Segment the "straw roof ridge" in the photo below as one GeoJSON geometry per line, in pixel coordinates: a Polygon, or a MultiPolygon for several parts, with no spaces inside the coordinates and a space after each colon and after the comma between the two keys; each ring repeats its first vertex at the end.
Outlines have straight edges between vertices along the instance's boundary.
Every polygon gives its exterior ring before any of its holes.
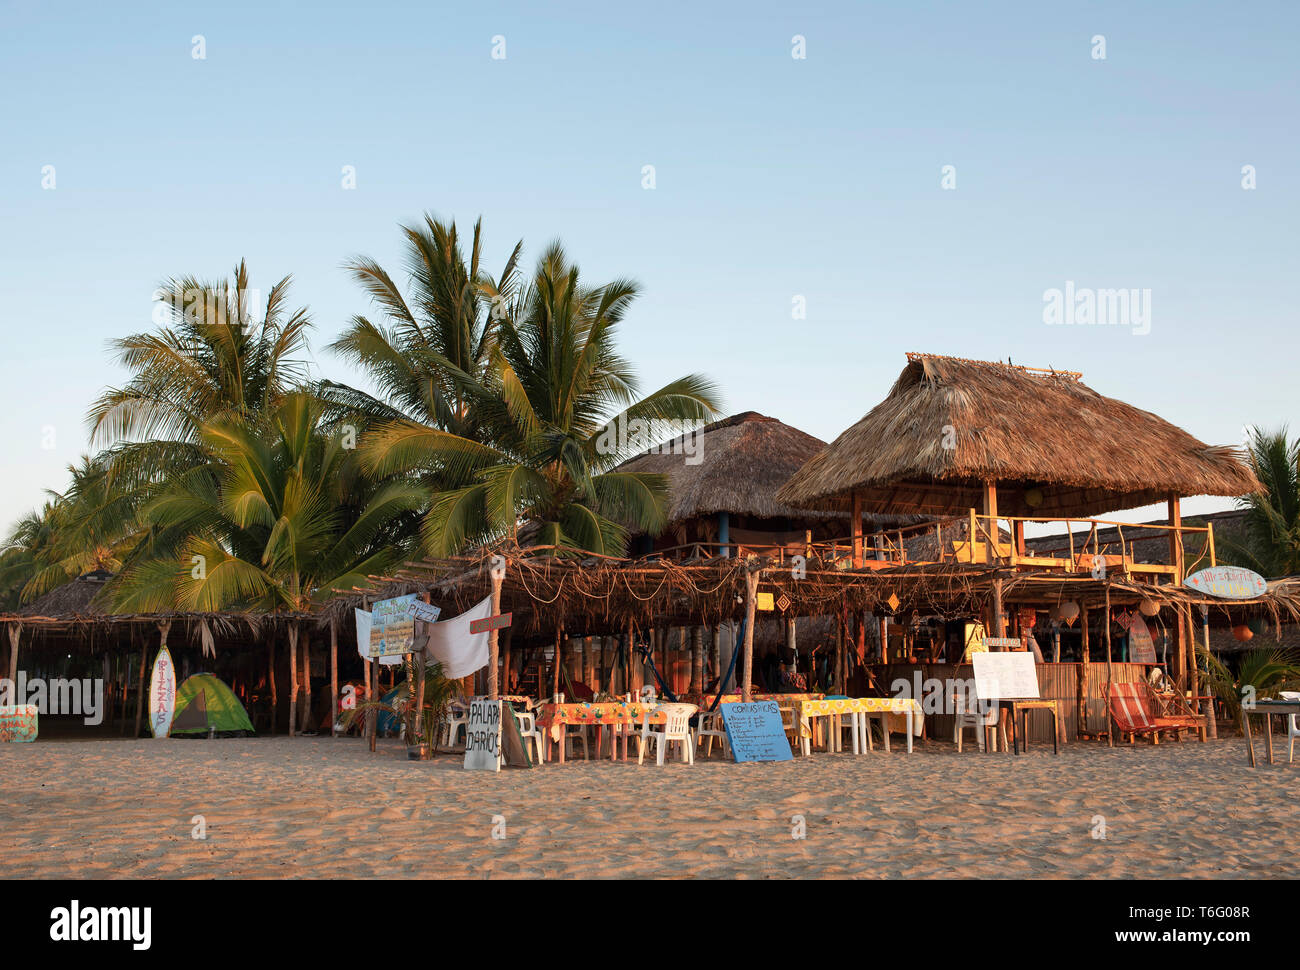
{"type": "Polygon", "coordinates": [[[696,464],[687,463],[693,455],[683,453],[684,435],[622,463],[617,470],[621,472],[656,473],[668,476],[671,496],[667,520],[669,525],[686,519],[723,512],[766,518],[784,517],[802,519],[836,517],[836,513],[810,511],[776,500],[776,492],[796,471],[825,447],[825,442],[775,418],[747,410],[704,426],[694,437],[696,464]]]}
{"type": "Polygon", "coordinates": [[[923,354],[909,354],[908,362],[885,399],[806,464],[777,492],[776,501],[809,508],[845,508],[853,491],[863,492],[867,511],[936,513],[974,507],[970,490],[989,480],[1039,492],[1040,504],[1003,507],[999,488],[999,512],[1022,515],[1057,513],[1082,516],[1154,503],[1173,495],[1241,496],[1260,487],[1249,467],[1234,448],[1209,446],[1154,414],[1093,391],[1075,373],[923,354]]]}

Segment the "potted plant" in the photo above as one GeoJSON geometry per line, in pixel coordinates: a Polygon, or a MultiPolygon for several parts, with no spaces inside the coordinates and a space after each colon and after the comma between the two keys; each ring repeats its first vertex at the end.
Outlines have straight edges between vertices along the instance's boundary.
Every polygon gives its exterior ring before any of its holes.
{"type": "Polygon", "coordinates": [[[407,678],[400,683],[391,702],[377,699],[363,701],[346,714],[344,721],[347,728],[371,711],[388,713],[403,724],[403,738],[407,745],[408,758],[412,760],[428,760],[437,752],[437,730],[451,702],[461,695],[460,682],[445,678],[441,664],[436,662],[425,667],[422,693],[419,681],[411,676],[413,664],[407,660],[407,678]]]}

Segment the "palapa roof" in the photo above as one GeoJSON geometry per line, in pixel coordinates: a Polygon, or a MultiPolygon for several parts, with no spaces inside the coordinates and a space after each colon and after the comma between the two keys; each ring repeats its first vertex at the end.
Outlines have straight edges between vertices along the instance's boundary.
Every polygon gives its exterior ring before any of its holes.
{"type": "Polygon", "coordinates": [[[63,618],[102,616],[107,612],[101,606],[93,602],[114,574],[104,570],[95,570],[77,577],[47,592],[17,611],[20,616],[63,618]]]}
{"type": "Polygon", "coordinates": [[[810,508],[847,508],[853,491],[861,494],[866,512],[944,515],[981,507],[983,483],[997,482],[999,514],[1051,518],[1087,516],[1164,501],[1171,495],[1240,496],[1261,487],[1235,449],[1209,446],[1152,413],[1102,395],[1082,383],[1079,374],[924,354],[908,354],[908,362],[886,399],[800,469],[776,495],[778,501],[810,508]]]}
{"type": "Polygon", "coordinates": [[[681,449],[666,445],[623,462],[618,471],[664,474],[669,480],[671,498],[667,518],[668,525],[692,518],[722,512],[766,518],[822,519],[836,517],[838,513],[812,511],[777,501],[776,492],[795,472],[825,447],[825,442],[776,419],[749,410],[714,422],[701,429],[694,444],[700,461],[689,465],[681,449]]]}

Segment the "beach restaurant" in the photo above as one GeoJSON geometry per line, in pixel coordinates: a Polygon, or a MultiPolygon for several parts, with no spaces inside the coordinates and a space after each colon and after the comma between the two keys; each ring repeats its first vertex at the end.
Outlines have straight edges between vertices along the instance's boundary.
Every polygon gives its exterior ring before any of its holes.
{"type": "MultiPolygon", "coordinates": [[[[775,495],[787,507],[848,516],[846,534],[838,538],[790,537],[738,556],[733,544],[696,539],[684,558],[674,548],[626,560],[503,543],[453,560],[418,561],[356,593],[365,600],[418,591],[454,614],[490,597],[494,613],[511,613],[511,627],[493,638],[491,661],[478,689],[498,693],[523,650],[543,672],[535,696],[559,695],[568,681],[610,698],[635,692],[649,679],[662,691],[675,658],[690,658],[689,699],[711,705],[720,692],[753,697],[755,617],[826,618],[834,631],[832,677],[819,696],[888,697],[894,684],[966,678],[973,651],[1033,653],[1040,696],[1056,706],[1028,711],[1025,732],[1034,741],[1116,737],[1109,686],[1146,688],[1158,638],[1173,691],[1165,691],[1169,718],[1183,718],[1173,736],[1204,728],[1208,701],[1197,682],[1194,646],[1209,624],[1236,624],[1251,616],[1274,626],[1300,617],[1300,588],[1294,580],[1273,581],[1255,595],[1228,601],[1183,583],[1190,574],[1217,564],[1212,526],[1183,522],[1179,500],[1190,495],[1237,496],[1260,487],[1233,450],[1206,445],[1161,418],[1090,390],[1075,373],[913,353],[885,400],[799,468],[775,495]],[[1101,513],[1156,503],[1166,505],[1167,522],[1141,524],[1098,518],[1101,513]],[[884,529],[865,527],[867,516],[907,517],[910,524],[884,529]],[[739,660],[731,666],[720,648],[735,631],[739,660]],[[1073,639],[1078,660],[1063,660],[1061,641],[1073,639]],[[1151,554],[1152,530],[1165,536],[1160,555],[1151,554]],[[1129,539],[1130,532],[1144,538],[1140,556],[1129,539]]],[[[923,730],[933,737],[951,737],[955,712],[925,713],[923,730]]],[[[768,686],[795,707],[799,694],[768,686]]]]}

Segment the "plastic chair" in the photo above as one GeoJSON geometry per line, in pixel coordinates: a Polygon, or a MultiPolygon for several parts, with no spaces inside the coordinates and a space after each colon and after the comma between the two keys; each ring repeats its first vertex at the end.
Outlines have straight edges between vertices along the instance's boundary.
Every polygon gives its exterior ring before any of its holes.
{"type": "Polygon", "coordinates": [[[467,734],[469,719],[469,708],[454,705],[449,708],[442,721],[444,732],[444,746],[451,749],[454,745],[456,737],[462,730],[467,734]]]}
{"type": "Polygon", "coordinates": [[[710,757],[715,737],[720,739],[724,757],[730,757],[730,748],[721,713],[715,710],[714,712],[702,712],[699,716],[694,734],[694,747],[699,750],[705,738],[708,746],[704,751],[705,757],[710,757]]]}
{"type": "Polygon", "coordinates": [[[535,746],[537,757],[536,764],[545,764],[545,748],[543,735],[537,726],[535,713],[529,712],[514,712],[524,744],[525,751],[528,751],[528,742],[532,741],[535,746]]]}
{"type": "MultiPolygon", "coordinates": [[[[1287,718],[1287,730],[1289,745],[1288,763],[1293,763],[1295,741],[1300,735],[1300,716],[1293,714],[1287,718]]],[[[1288,691],[1280,691],[1278,697],[1288,700],[1300,700],[1300,692],[1288,691]]]]}
{"type": "Polygon", "coordinates": [[[988,712],[980,712],[978,702],[968,696],[965,691],[956,688],[950,695],[952,700],[954,713],[954,726],[953,739],[960,754],[965,728],[972,728],[975,732],[978,750],[983,753],[986,749],[986,741],[989,750],[995,753],[998,749],[998,733],[1002,738],[1003,750],[1007,750],[1007,739],[1005,723],[1000,722],[999,709],[995,704],[988,712]]]}
{"type": "Polygon", "coordinates": [[[684,704],[666,704],[659,708],[665,712],[666,721],[661,730],[653,730],[647,719],[643,720],[640,748],[638,754],[638,764],[643,764],[646,746],[653,743],[656,747],[656,764],[662,766],[665,762],[665,753],[669,743],[679,743],[683,762],[694,764],[694,748],[692,740],[689,719],[697,710],[696,705],[684,704]]]}

